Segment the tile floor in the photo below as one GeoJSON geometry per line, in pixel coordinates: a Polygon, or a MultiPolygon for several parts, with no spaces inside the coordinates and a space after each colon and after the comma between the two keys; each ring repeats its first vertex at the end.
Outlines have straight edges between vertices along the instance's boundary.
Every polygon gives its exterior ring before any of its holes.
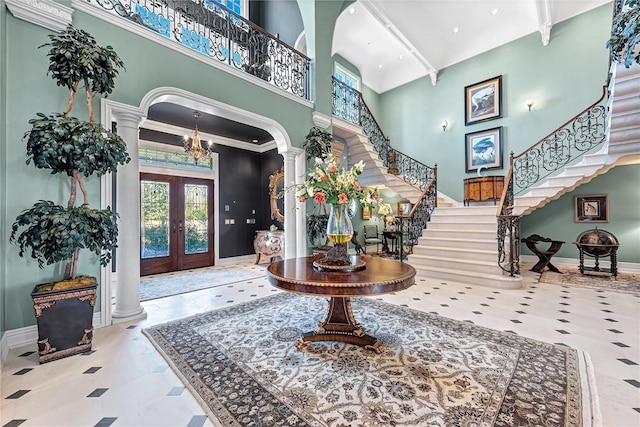
{"type": "MultiPolygon", "coordinates": [[[[11,350],[2,370],[0,386],[0,425],[5,427],[22,426],[181,426],[196,427],[213,425],[198,404],[140,331],[147,326],[269,295],[277,291],[268,284],[265,277],[142,303],[149,316],[144,321],[115,325],[96,330],[92,353],[38,365],[35,345],[11,350]]],[[[604,427],[640,426],[640,297],[620,293],[537,283],[539,275],[523,269],[526,286],[520,290],[501,290],[417,277],[416,285],[408,290],[382,297],[385,301],[500,330],[509,331],[546,342],[561,343],[588,352],[593,363],[604,427]]]]}

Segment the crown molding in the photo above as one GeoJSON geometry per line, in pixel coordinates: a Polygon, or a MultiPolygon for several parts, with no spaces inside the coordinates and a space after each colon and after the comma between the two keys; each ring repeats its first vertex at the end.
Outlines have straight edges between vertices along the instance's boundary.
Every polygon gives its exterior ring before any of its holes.
{"type": "Polygon", "coordinates": [[[7,7],[13,16],[26,21],[58,32],[62,30],[72,23],[72,19],[73,9],[50,0],[5,0],[7,7]]]}

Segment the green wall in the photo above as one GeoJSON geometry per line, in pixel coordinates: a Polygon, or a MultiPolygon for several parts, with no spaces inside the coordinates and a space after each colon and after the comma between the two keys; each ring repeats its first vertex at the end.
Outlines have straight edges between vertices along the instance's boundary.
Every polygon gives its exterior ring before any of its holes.
{"type": "MultiPolygon", "coordinates": [[[[6,7],[0,5],[0,206],[4,206],[4,201],[6,197],[5,193],[6,179],[5,172],[7,168],[6,155],[6,96],[7,78],[6,74],[7,64],[6,26],[7,14],[6,7]]],[[[4,213],[4,209],[0,208],[0,312],[0,343],[6,330],[6,322],[5,318],[6,314],[6,284],[5,275],[8,238],[7,233],[8,227],[6,215],[4,213]]]]}
{"type": "Polygon", "coordinates": [[[432,85],[428,76],[381,94],[381,117],[376,116],[385,134],[390,137],[392,146],[428,165],[438,164],[438,190],[459,201],[463,199],[463,178],[471,176],[465,172],[465,133],[503,126],[503,148],[505,169],[493,170],[484,173],[504,174],[508,168],[509,151],[518,154],[570,119],[599,98],[608,73],[608,51],[604,48],[611,27],[612,5],[608,4],[556,25],[552,29],[550,44],[543,46],[538,32],[439,71],[436,87],[432,85]],[[470,85],[502,74],[503,118],[468,126],[464,125],[464,87],[470,85]],[[530,113],[525,105],[526,98],[535,98],[535,105],[530,113]],[[445,118],[450,126],[443,133],[440,123],[445,118]]]}
{"type": "MultiPolygon", "coordinates": [[[[125,64],[126,71],[121,71],[110,99],[137,107],[143,96],[154,88],[165,86],[176,87],[273,119],[285,128],[294,146],[301,146],[305,136],[312,125],[311,108],[217,69],[81,12],[74,11],[74,25],[90,32],[101,45],[112,45],[125,64]]],[[[69,94],[46,75],[48,64],[45,50],[37,47],[48,41],[49,30],[18,19],[7,13],[3,15],[3,58],[3,91],[8,106],[2,115],[3,123],[2,159],[3,165],[2,176],[8,186],[2,200],[3,233],[7,230],[17,215],[41,198],[64,204],[68,197],[68,183],[66,179],[50,176],[47,172],[25,165],[26,155],[22,136],[29,128],[28,121],[38,112],[49,113],[63,110],[69,94]]],[[[10,244],[3,259],[5,271],[0,282],[0,297],[4,299],[2,329],[10,330],[34,324],[35,320],[29,294],[35,284],[52,280],[62,275],[61,266],[51,266],[40,270],[32,259],[18,257],[17,247],[10,244]]],[[[79,273],[99,276],[99,268],[96,257],[81,252],[79,273]]],[[[95,178],[87,181],[92,206],[100,206],[99,180],[95,178]]],[[[72,114],[87,117],[80,98],[72,114]]],[[[2,243],[3,253],[9,237],[5,234],[2,243]]],[[[97,99],[93,105],[100,105],[97,99]]]]}
{"type": "MultiPolygon", "coordinates": [[[[596,177],[591,181],[562,196],[558,199],[524,217],[521,222],[521,239],[534,234],[566,242],[556,256],[575,259],[579,258],[579,252],[574,243],[579,234],[585,231],[596,227],[610,232],[617,237],[621,246],[618,251],[618,260],[622,262],[640,263],[640,192],[637,187],[640,182],[640,164],[615,167],[605,174],[596,177]],[[574,195],[608,194],[610,217],[608,223],[574,223],[574,195]]],[[[532,254],[524,244],[521,253],[532,254]]]]}

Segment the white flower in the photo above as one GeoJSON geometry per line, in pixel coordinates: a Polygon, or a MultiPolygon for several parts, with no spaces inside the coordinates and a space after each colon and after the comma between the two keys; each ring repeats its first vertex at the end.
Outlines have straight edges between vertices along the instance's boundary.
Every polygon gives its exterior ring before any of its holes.
{"type": "Polygon", "coordinates": [[[354,167],[355,171],[359,174],[361,174],[364,168],[364,163],[361,159],[359,162],[354,165],[354,167]]]}

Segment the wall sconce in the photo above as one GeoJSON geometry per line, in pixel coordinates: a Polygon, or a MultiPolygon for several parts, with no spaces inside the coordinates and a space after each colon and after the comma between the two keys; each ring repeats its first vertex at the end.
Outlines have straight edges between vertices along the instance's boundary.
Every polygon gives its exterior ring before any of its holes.
{"type": "Polygon", "coordinates": [[[441,123],[441,125],[443,132],[446,131],[447,126],[448,128],[448,124],[447,120],[443,120],[441,123]]]}
{"type": "Polygon", "coordinates": [[[528,108],[529,111],[531,111],[531,109],[534,104],[534,99],[532,98],[530,98],[526,100],[526,104],[528,108]]]}

